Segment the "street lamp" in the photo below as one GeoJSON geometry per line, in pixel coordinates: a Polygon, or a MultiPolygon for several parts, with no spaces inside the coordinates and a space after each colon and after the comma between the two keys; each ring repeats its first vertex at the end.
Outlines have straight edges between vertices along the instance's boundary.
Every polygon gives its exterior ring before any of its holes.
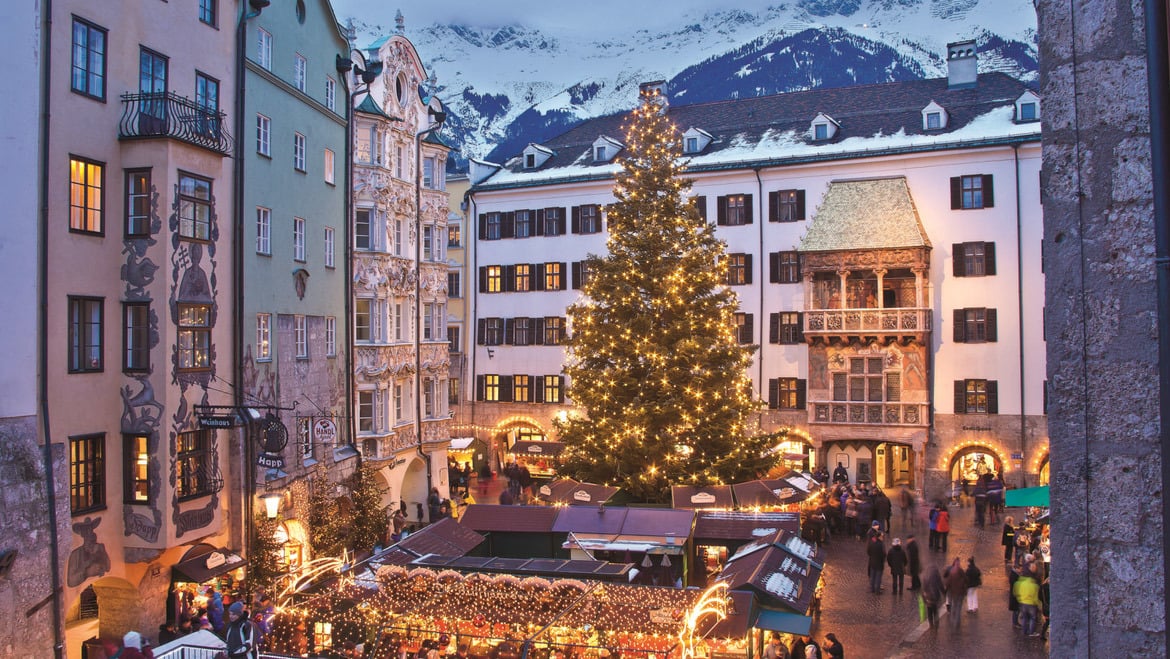
{"type": "Polygon", "coordinates": [[[270,492],[259,498],[264,502],[266,518],[272,520],[276,519],[279,514],[279,510],[284,497],[282,493],[270,492]]]}
{"type": "MultiPolygon", "coordinates": [[[[428,492],[430,488],[431,474],[429,458],[422,449],[423,438],[421,425],[423,408],[422,400],[421,339],[423,326],[421,292],[422,236],[421,192],[422,186],[421,145],[424,137],[440,130],[447,116],[440,101],[432,96],[427,104],[428,127],[416,133],[415,206],[416,271],[414,352],[415,356],[415,395],[416,409],[415,420],[416,450],[418,454],[427,464],[428,492]]],[[[435,177],[439,175],[436,167],[432,172],[432,186],[435,177]]],[[[432,235],[432,250],[434,241],[436,237],[432,235]]]]}

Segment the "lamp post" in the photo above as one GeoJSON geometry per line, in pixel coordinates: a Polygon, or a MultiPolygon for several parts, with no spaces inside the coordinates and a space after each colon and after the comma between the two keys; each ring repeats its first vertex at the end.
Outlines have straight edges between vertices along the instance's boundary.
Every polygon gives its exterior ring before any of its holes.
{"type": "MultiPolygon", "coordinates": [[[[429,457],[423,450],[422,415],[423,410],[422,397],[421,344],[423,321],[422,317],[421,282],[422,247],[422,223],[421,200],[422,179],[421,158],[421,145],[424,137],[440,130],[446,118],[446,113],[437,99],[431,96],[427,108],[427,117],[430,121],[429,125],[415,135],[416,150],[415,175],[415,237],[416,241],[415,328],[414,337],[415,375],[415,421],[416,451],[427,466],[428,496],[432,487],[431,483],[432,479],[429,457]]],[[[432,184],[439,172],[432,170],[432,184]]],[[[432,235],[432,250],[436,237],[432,235]]]]}

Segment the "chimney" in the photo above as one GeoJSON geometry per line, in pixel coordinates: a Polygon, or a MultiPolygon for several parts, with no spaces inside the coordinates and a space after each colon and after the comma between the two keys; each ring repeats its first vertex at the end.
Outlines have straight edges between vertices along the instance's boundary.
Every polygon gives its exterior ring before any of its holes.
{"type": "Polygon", "coordinates": [[[949,43],[947,47],[948,81],[948,89],[954,89],[975,87],[977,80],[977,67],[976,44],[975,40],[967,40],[965,41],[949,43]]]}
{"type": "Polygon", "coordinates": [[[665,113],[668,106],[668,100],[665,87],[666,80],[656,80],[658,81],[644,82],[639,84],[640,96],[643,98],[644,102],[648,102],[658,107],[660,114],[665,113]]]}

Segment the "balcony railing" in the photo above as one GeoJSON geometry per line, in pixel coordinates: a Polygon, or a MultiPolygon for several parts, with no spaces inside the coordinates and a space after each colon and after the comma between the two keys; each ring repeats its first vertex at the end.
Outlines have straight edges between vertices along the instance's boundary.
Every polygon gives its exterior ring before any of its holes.
{"type": "Polygon", "coordinates": [[[128,93],[122,95],[123,113],[119,128],[119,138],[124,139],[136,139],[160,137],[173,138],[224,155],[231,155],[234,141],[227,131],[226,113],[209,111],[186,98],[167,92],[154,93],[128,93]]]}
{"type": "Polygon", "coordinates": [[[932,310],[928,308],[855,308],[853,309],[828,309],[808,310],[804,312],[804,334],[809,335],[852,334],[921,334],[931,331],[932,310]]]}
{"type": "Polygon", "coordinates": [[[813,422],[818,423],[911,426],[928,426],[928,414],[927,403],[917,403],[885,402],[880,403],[836,401],[814,401],[810,403],[813,410],[813,422]]]}

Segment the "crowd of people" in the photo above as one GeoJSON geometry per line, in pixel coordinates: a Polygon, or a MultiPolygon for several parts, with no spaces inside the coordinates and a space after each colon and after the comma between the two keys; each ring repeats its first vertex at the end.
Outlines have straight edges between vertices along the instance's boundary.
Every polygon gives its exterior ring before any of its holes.
{"type": "Polygon", "coordinates": [[[823,641],[819,643],[808,636],[795,636],[789,645],[785,645],[780,634],[773,633],[763,651],[763,659],[845,659],[844,646],[834,633],[826,634],[823,641]]]}

